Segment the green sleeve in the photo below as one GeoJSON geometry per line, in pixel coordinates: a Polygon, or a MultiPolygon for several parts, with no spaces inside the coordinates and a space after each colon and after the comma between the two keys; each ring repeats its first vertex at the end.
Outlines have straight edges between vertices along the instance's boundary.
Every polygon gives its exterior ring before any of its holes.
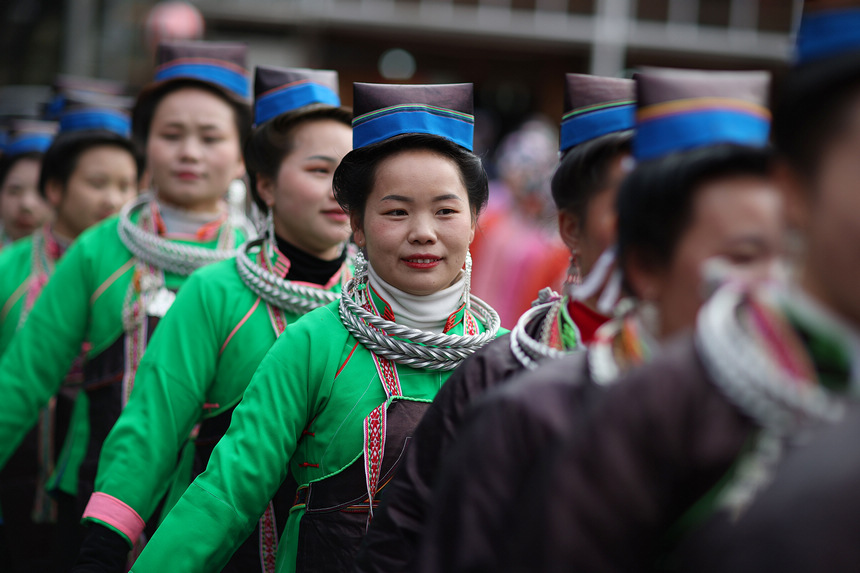
{"type": "Polygon", "coordinates": [[[32,265],[32,238],[27,237],[0,252],[0,358],[4,354],[17,330],[24,301],[27,296],[27,287],[24,283],[29,281],[29,277],[32,265]]]}
{"type": "Polygon", "coordinates": [[[182,447],[203,412],[203,406],[218,365],[222,329],[217,319],[224,314],[226,300],[210,300],[214,295],[206,286],[205,277],[198,272],[192,275],[183,286],[170,310],[158,325],[138,369],[132,396],[107,438],[101,452],[95,490],[119,499],[135,511],[144,522],[150,519],[157,503],[168,488],[182,447]]]}
{"type": "MultiPolygon", "coordinates": [[[[316,390],[308,387],[320,378],[318,373],[328,358],[326,348],[315,348],[306,323],[325,308],[307,315],[285,330],[262,361],[233,417],[228,431],[215,448],[206,471],[196,479],[160,526],[132,569],[136,573],[171,571],[220,571],[237,548],[248,535],[287,474],[289,461],[317,403],[316,390]],[[315,367],[311,372],[311,356],[315,367]]],[[[327,337],[318,333],[313,342],[325,344],[327,337]]]]}
{"type": "Polygon", "coordinates": [[[0,468],[4,465],[26,434],[37,421],[39,411],[59,389],[75,357],[79,355],[85,338],[89,316],[89,300],[91,288],[86,262],[80,242],[76,242],[57,265],[53,276],[34,305],[25,324],[17,333],[0,361],[0,393],[4,397],[0,402],[0,468]]]}

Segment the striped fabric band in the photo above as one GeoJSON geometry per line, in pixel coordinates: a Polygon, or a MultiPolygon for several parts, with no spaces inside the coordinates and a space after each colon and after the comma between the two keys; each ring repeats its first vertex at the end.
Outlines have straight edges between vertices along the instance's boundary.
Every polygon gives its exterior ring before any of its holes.
{"type": "Polygon", "coordinates": [[[355,149],[385,140],[397,135],[416,133],[439,135],[471,151],[473,147],[474,115],[423,104],[403,104],[374,111],[355,118],[353,122],[353,144],[355,149]]]}
{"type": "Polygon", "coordinates": [[[634,140],[634,156],[639,160],[655,159],[673,152],[722,143],[761,147],[767,144],[770,126],[770,113],[766,108],[747,102],[723,98],[698,98],[687,100],[679,100],[642,108],[637,115],[637,134],[634,140]]]}
{"type": "Polygon", "coordinates": [[[812,14],[804,15],[798,33],[795,56],[795,64],[801,64],[827,57],[853,52],[860,54],[860,8],[846,8],[844,9],[823,10],[812,14]]]}
{"type": "Polygon", "coordinates": [[[214,84],[226,89],[244,99],[248,99],[250,95],[250,82],[246,71],[228,62],[201,58],[186,58],[171,61],[159,67],[156,71],[154,77],[155,81],[162,81],[172,79],[192,79],[214,84]]]}
{"type": "Polygon", "coordinates": [[[88,130],[106,130],[127,138],[131,133],[131,121],[128,115],[116,110],[106,109],[84,109],[67,112],[60,119],[60,133],[67,133],[88,130]]]}
{"type": "Polygon", "coordinates": [[[565,114],[562,120],[560,138],[560,151],[564,152],[577,145],[604,135],[611,133],[633,129],[635,124],[635,102],[630,100],[614,102],[609,102],[577,109],[565,114]]]}
{"type": "Polygon", "coordinates": [[[53,136],[49,134],[26,134],[12,139],[3,149],[4,154],[9,157],[32,152],[45,152],[50,146],[53,140],[53,136]]]}
{"type": "Polygon", "coordinates": [[[306,80],[301,80],[269,91],[257,97],[255,105],[255,123],[259,125],[281,114],[312,104],[324,104],[339,108],[341,104],[339,96],[328,87],[306,80]]]}

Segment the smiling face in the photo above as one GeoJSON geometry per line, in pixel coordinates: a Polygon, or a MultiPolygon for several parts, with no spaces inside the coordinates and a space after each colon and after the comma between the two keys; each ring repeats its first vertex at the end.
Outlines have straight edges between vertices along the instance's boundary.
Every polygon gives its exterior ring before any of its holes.
{"type": "Polygon", "coordinates": [[[16,240],[29,235],[48,220],[51,215],[50,207],[40,194],[38,190],[38,184],[41,161],[37,159],[25,158],[16,161],[8,172],[0,190],[0,218],[4,230],[12,240],[16,240]]]}
{"type": "Polygon", "coordinates": [[[329,119],[302,122],[291,131],[292,145],[290,153],[282,160],[276,180],[258,175],[258,191],[260,196],[273,211],[274,225],[276,234],[300,249],[324,260],[334,259],[340,254],[343,242],[348,239],[350,232],[349,219],[335,199],[332,188],[333,175],[343,156],[351,150],[351,129],[343,123],[329,119]]]}
{"type": "Polygon", "coordinates": [[[98,145],[85,150],[79,156],[74,169],[63,189],[62,182],[53,180],[46,183],[45,192],[49,200],[56,210],[55,229],[59,234],[74,239],[87,228],[115,213],[127,202],[137,195],[137,168],[135,160],[128,151],[115,145],[98,145]]]}
{"type": "Polygon", "coordinates": [[[429,295],[449,286],[458,278],[475,231],[475,218],[457,165],[451,160],[431,151],[411,150],[395,154],[378,163],[372,190],[366,201],[363,218],[353,216],[354,238],[357,245],[366,249],[368,261],[383,280],[396,288],[415,295],[429,295]]]}
{"type": "Polygon", "coordinates": [[[225,194],[230,182],[245,173],[233,108],[223,99],[203,89],[187,87],[166,94],[155,108],[147,141],[147,156],[149,172],[160,200],[188,211],[217,212],[219,199],[225,194]]]}

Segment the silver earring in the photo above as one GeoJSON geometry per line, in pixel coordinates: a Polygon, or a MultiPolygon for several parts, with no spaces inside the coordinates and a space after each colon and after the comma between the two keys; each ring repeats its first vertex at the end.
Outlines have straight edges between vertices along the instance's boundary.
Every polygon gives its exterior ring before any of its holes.
{"type": "Polygon", "coordinates": [[[465,260],[464,281],[464,291],[465,307],[467,311],[471,311],[471,298],[470,293],[471,283],[472,265],[473,263],[471,254],[468,249],[465,260]]]}
{"type": "Polygon", "coordinates": [[[267,238],[272,246],[276,247],[276,243],[277,243],[274,230],[273,213],[273,208],[269,207],[265,217],[265,230],[267,238]]]}
{"type": "Polygon", "coordinates": [[[363,249],[359,249],[354,259],[354,270],[355,268],[354,280],[356,285],[367,283],[368,277],[368,264],[363,249]]]}
{"type": "Polygon", "coordinates": [[[581,270],[578,253],[572,250],[569,260],[569,265],[566,277],[564,281],[565,292],[571,287],[581,284],[582,281],[581,270]]]}

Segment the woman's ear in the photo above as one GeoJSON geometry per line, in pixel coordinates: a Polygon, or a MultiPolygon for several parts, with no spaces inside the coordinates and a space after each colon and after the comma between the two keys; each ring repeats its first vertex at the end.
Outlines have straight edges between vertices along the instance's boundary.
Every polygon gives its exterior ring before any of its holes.
{"type": "Polygon", "coordinates": [[[366,244],[366,239],[363,227],[363,220],[355,214],[350,214],[350,222],[353,233],[353,242],[360,248],[364,248],[366,244]]]}
{"type": "Polygon", "coordinates": [[[658,299],[663,289],[664,276],[660,269],[650,261],[640,249],[632,249],[628,256],[626,256],[622,270],[626,282],[635,297],[643,301],[654,301],[658,299]]]}
{"type": "Polygon", "coordinates": [[[263,175],[258,175],[256,178],[256,189],[259,196],[268,207],[272,208],[274,204],[275,187],[274,180],[267,176],[263,175]]]}
{"type": "Polygon", "coordinates": [[[580,240],[581,230],[579,222],[579,217],[570,212],[565,209],[561,209],[558,213],[558,225],[561,238],[565,245],[573,252],[577,252],[580,247],[580,240]]]}
{"type": "Polygon", "coordinates": [[[239,162],[236,168],[236,171],[233,178],[235,179],[239,179],[243,178],[246,174],[246,169],[244,159],[240,158],[239,162]]]}
{"type": "Polygon", "coordinates": [[[51,206],[55,209],[59,207],[62,201],[64,192],[63,185],[55,179],[51,179],[46,182],[44,192],[45,192],[45,196],[51,206]]]}
{"type": "Polygon", "coordinates": [[[811,199],[813,195],[805,186],[806,178],[784,161],[778,161],[774,167],[772,175],[774,183],[783,195],[786,222],[789,228],[802,231],[808,226],[808,215],[811,211],[811,199]]]}

